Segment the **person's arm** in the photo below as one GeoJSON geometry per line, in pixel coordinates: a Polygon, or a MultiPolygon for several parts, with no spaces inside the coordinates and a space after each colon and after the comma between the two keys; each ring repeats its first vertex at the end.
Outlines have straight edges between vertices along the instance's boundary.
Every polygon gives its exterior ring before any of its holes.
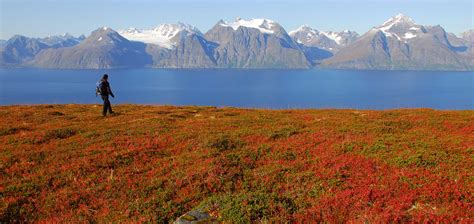
{"type": "Polygon", "coordinates": [[[109,94],[113,97],[115,97],[110,87],[110,84],[107,85],[107,86],[109,94]]]}

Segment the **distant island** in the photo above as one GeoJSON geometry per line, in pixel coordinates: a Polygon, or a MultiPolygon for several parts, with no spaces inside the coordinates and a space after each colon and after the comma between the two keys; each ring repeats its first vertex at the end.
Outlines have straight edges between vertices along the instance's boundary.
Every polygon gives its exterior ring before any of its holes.
{"type": "Polygon", "coordinates": [[[75,37],[68,34],[43,38],[33,38],[17,35],[6,41],[0,41],[0,68],[27,67],[61,69],[100,69],[123,68],[231,68],[258,69],[306,69],[315,68],[338,69],[403,70],[433,70],[474,71],[474,30],[469,30],[458,36],[452,33],[447,33],[440,25],[430,26],[416,24],[410,17],[400,14],[389,19],[381,25],[374,27],[363,35],[347,30],[340,32],[322,32],[307,26],[302,26],[296,30],[288,32],[277,22],[267,19],[257,19],[245,20],[238,18],[233,22],[219,21],[215,26],[205,33],[200,32],[196,27],[182,23],[174,24],[163,24],[153,29],[138,29],[134,28],[116,31],[107,27],[98,28],[88,36],[75,37]]]}

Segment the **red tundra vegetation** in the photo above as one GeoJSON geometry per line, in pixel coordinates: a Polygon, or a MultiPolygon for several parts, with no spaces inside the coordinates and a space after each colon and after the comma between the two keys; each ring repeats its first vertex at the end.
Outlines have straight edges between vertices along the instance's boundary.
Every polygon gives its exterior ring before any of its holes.
{"type": "Polygon", "coordinates": [[[330,223],[353,222],[360,223],[413,222],[474,223],[473,191],[474,187],[474,111],[439,111],[427,109],[412,109],[377,111],[355,110],[263,110],[224,108],[120,105],[115,108],[120,114],[104,118],[100,114],[101,107],[93,105],[42,105],[38,106],[3,106],[0,111],[0,206],[1,222],[145,222],[166,223],[193,209],[206,210],[220,221],[234,223],[261,222],[326,222],[330,223]]]}

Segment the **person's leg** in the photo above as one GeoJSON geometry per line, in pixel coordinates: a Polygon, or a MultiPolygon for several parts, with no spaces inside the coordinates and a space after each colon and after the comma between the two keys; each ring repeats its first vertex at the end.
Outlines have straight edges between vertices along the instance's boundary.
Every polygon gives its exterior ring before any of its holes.
{"type": "Polygon", "coordinates": [[[107,99],[108,103],[108,108],[109,114],[113,114],[114,112],[112,110],[110,101],[108,97],[107,96],[108,101],[107,99]]]}
{"type": "Polygon", "coordinates": [[[108,96],[102,96],[103,102],[104,102],[103,105],[103,116],[107,116],[106,115],[108,108],[109,103],[108,96]]]}

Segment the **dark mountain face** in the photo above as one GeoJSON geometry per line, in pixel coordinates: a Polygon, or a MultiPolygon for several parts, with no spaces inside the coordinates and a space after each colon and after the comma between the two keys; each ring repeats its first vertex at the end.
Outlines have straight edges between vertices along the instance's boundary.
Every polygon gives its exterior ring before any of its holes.
{"type": "Polygon", "coordinates": [[[153,67],[180,68],[212,68],[217,67],[213,57],[212,52],[215,45],[200,35],[196,34],[188,34],[183,36],[178,40],[176,40],[176,47],[169,49],[159,47],[155,45],[148,45],[147,51],[153,58],[153,67]]]}
{"type": "Polygon", "coordinates": [[[72,47],[45,50],[39,53],[29,65],[37,67],[52,68],[91,68],[95,69],[106,68],[135,67],[143,67],[152,63],[152,57],[146,53],[146,44],[138,42],[132,42],[124,38],[112,29],[104,27],[96,30],[87,38],[79,44],[72,47]]]}

